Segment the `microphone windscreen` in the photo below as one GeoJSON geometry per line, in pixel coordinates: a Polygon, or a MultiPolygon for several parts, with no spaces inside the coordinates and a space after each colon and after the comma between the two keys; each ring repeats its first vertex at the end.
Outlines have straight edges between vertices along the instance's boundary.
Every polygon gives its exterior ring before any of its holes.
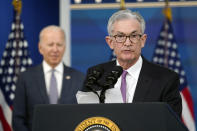
{"type": "Polygon", "coordinates": [[[111,72],[114,76],[115,78],[119,78],[123,71],[123,68],[120,66],[114,66],[111,72]]]}
{"type": "Polygon", "coordinates": [[[95,67],[90,68],[87,72],[86,80],[84,82],[84,86],[91,90],[95,90],[93,88],[93,86],[97,85],[97,80],[102,76],[103,72],[104,72],[102,67],[98,66],[93,66],[95,67]]]}
{"type": "Polygon", "coordinates": [[[96,78],[98,78],[96,79],[100,78],[103,73],[103,68],[99,66],[95,66],[97,67],[93,67],[91,74],[96,78]]]}
{"type": "Polygon", "coordinates": [[[110,70],[106,71],[102,77],[102,79],[101,79],[98,81],[97,81],[101,87],[108,88],[110,88],[110,86],[113,86],[117,81],[121,74],[122,74],[123,70],[121,66],[113,66],[110,70]]]}

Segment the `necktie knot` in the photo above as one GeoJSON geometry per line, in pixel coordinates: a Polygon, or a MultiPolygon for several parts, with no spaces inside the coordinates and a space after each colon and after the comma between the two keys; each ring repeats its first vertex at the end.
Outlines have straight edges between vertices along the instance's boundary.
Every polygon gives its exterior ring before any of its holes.
{"type": "Polygon", "coordinates": [[[122,74],[122,78],[124,78],[125,79],[128,72],[125,70],[124,70],[122,74]]]}
{"type": "Polygon", "coordinates": [[[54,75],[55,71],[55,69],[51,69],[51,74],[54,75]]]}

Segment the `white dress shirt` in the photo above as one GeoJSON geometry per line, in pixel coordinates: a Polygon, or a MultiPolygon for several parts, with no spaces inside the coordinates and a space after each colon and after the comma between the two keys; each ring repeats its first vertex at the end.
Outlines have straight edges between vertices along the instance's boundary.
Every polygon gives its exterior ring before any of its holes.
{"type": "MultiPolygon", "coordinates": [[[[61,93],[62,87],[63,71],[64,69],[63,64],[62,62],[58,64],[54,69],[54,71],[55,69],[54,74],[56,78],[57,84],[58,94],[59,98],[61,93]]],[[[52,67],[45,62],[47,61],[43,61],[42,66],[43,64],[43,69],[44,73],[45,81],[47,92],[49,95],[50,82],[52,70],[52,67]]]]}
{"type": "MultiPolygon", "coordinates": [[[[127,70],[126,80],[127,86],[127,94],[126,102],[128,103],[132,103],[133,99],[137,84],[138,79],[142,66],[142,57],[140,56],[138,60],[133,66],[128,69],[127,70]]],[[[123,103],[123,100],[120,88],[121,88],[121,75],[118,79],[117,83],[113,86],[115,87],[107,90],[106,89],[105,98],[105,103],[123,103]]],[[[99,99],[97,95],[96,95],[92,92],[86,92],[78,91],[76,96],[79,104],[90,103],[99,103],[99,99]]],[[[118,61],[116,61],[116,65],[119,65],[118,61]]],[[[100,94],[100,91],[98,91],[98,94],[100,94]]]]}
{"type": "MultiPolygon", "coordinates": [[[[136,88],[139,75],[141,70],[142,64],[142,60],[141,55],[138,60],[133,66],[126,70],[128,72],[126,76],[126,84],[127,82],[126,91],[126,102],[128,103],[132,103],[134,95],[136,88]]],[[[110,89],[109,88],[106,92],[106,97],[105,102],[108,103],[116,103],[116,102],[123,103],[122,95],[121,92],[120,87],[121,89],[121,75],[118,79],[117,83],[114,86],[114,88],[110,89]],[[116,100],[113,101],[113,100],[109,100],[113,97],[111,96],[115,96],[116,93],[116,100]],[[121,100],[118,100],[119,99],[121,100]]],[[[117,60],[116,63],[118,65],[120,65],[117,60]]]]}

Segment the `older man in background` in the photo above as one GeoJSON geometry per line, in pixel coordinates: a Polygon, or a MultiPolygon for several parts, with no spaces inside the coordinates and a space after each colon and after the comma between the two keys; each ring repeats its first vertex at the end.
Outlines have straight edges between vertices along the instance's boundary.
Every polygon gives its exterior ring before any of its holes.
{"type": "Polygon", "coordinates": [[[40,65],[27,69],[27,71],[21,73],[17,82],[16,89],[16,96],[14,101],[13,112],[13,127],[14,131],[31,131],[32,125],[33,111],[35,106],[39,104],[76,104],[76,96],[75,98],[76,93],[81,87],[82,83],[84,79],[84,75],[80,72],[72,68],[65,66],[62,61],[66,46],[65,43],[65,35],[64,30],[57,26],[52,25],[46,27],[40,32],[39,43],[38,48],[39,46],[39,51],[43,57],[43,61],[40,65]]]}

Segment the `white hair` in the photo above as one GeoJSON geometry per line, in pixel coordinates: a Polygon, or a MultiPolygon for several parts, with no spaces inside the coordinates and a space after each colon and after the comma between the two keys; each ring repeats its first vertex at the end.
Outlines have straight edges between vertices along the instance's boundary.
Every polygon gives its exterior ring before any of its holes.
{"type": "Polygon", "coordinates": [[[133,11],[126,9],[128,10],[121,10],[119,11],[114,13],[109,19],[107,27],[108,33],[110,35],[112,35],[113,31],[113,26],[115,22],[120,20],[127,19],[135,19],[140,23],[141,29],[141,33],[144,34],[145,28],[145,21],[143,17],[137,12],[131,12],[133,11]]]}

